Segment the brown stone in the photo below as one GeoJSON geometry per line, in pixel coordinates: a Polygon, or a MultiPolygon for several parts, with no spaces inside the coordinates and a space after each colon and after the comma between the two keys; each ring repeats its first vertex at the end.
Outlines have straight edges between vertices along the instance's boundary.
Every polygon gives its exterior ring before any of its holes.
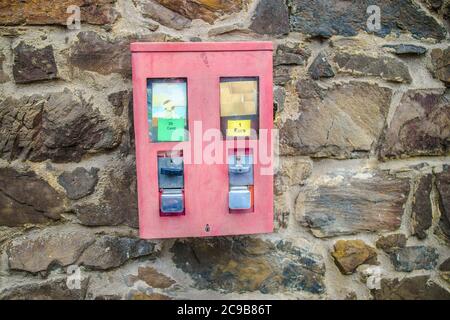
{"type": "Polygon", "coordinates": [[[242,34],[249,34],[250,32],[249,30],[244,27],[244,24],[239,22],[240,23],[237,23],[226,25],[215,27],[209,30],[208,32],[208,36],[212,37],[221,36],[229,34],[241,33],[242,34]]]}
{"type": "Polygon", "coordinates": [[[94,1],[88,0],[62,0],[50,2],[45,0],[19,1],[10,0],[3,0],[0,6],[0,25],[49,25],[53,24],[65,26],[68,18],[74,13],[67,13],[68,7],[72,5],[80,7],[80,16],[81,22],[95,25],[112,24],[120,16],[114,8],[115,0],[98,0],[94,1]]]}
{"type": "Polygon", "coordinates": [[[373,84],[352,82],[348,84],[335,85],[329,89],[322,89],[315,84],[300,80],[297,85],[300,103],[296,116],[285,121],[280,128],[280,151],[282,155],[307,155],[316,157],[354,158],[365,156],[372,149],[372,145],[377,141],[382,131],[389,108],[392,90],[373,84]]]}
{"type": "Polygon", "coordinates": [[[100,114],[98,110],[93,109],[92,102],[86,100],[78,94],[74,94],[69,89],[63,89],[65,91],[43,95],[26,96],[18,99],[10,96],[0,102],[0,158],[9,160],[20,159],[28,159],[32,161],[42,161],[49,159],[55,162],[80,161],[83,155],[88,152],[93,153],[112,149],[116,147],[121,140],[122,130],[110,121],[106,121],[100,114]]]}
{"type": "Polygon", "coordinates": [[[114,39],[103,38],[98,34],[92,31],[88,31],[84,32],[80,32],[77,36],[78,40],[71,49],[69,57],[69,61],[72,65],[84,70],[93,71],[105,75],[112,73],[118,73],[128,77],[131,76],[131,54],[129,50],[129,46],[130,40],[122,38],[114,39]]]}
{"type": "Polygon", "coordinates": [[[374,248],[369,246],[361,240],[338,240],[334,246],[334,250],[332,253],[336,264],[342,273],[347,275],[351,274],[355,271],[357,267],[363,264],[377,264],[377,254],[374,248]]]}
{"type": "Polygon", "coordinates": [[[222,238],[206,239],[177,240],[171,250],[174,254],[173,259],[177,267],[190,274],[196,285],[199,289],[223,290],[225,292],[238,292],[259,291],[263,293],[270,293],[286,291],[306,291],[316,294],[323,293],[325,289],[323,279],[325,268],[322,257],[304,248],[297,247],[288,242],[280,241],[273,243],[254,238],[242,237],[244,238],[222,238]]]}
{"type": "Polygon", "coordinates": [[[450,47],[444,50],[439,48],[433,49],[431,52],[432,67],[432,71],[434,75],[434,77],[440,80],[445,83],[448,88],[450,85],[450,47]]]}
{"type": "Polygon", "coordinates": [[[190,26],[191,24],[191,20],[178,13],[168,9],[164,6],[152,0],[134,0],[135,4],[137,4],[141,11],[144,17],[150,18],[162,24],[163,25],[176,30],[181,30],[190,26]]]}
{"type": "Polygon", "coordinates": [[[137,196],[135,161],[134,157],[130,156],[117,162],[112,162],[110,166],[101,170],[105,172],[107,183],[102,190],[98,190],[98,196],[101,200],[95,199],[90,199],[78,202],[74,206],[74,210],[83,225],[92,226],[106,226],[124,224],[133,227],[138,227],[137,196]],[[100,200],[101,205],[97,204],[100,200]]]}
{"type": "Polygon", "coordinates": [[[289,66],[299,66],[304,65],[307,61],[311,54],[310,50],[304,47],[301,43],[293,42],[289,42],[287,43],[278,45],[274,54],[274,60],[273,62],[274,66],[282,66],[280,65],[289,66]]]}
{"type": "Polygon", "coordinates": [[[14,239],[7,248],[9,267],[14,270],[21,270],[35,273],[41,271],[46,271],[53,266],[67,266],[76,262],[84,250],[96,240],[90,231],[74,226],[57,226],[33,231],[23,236],[14,239]]]}
{"type": "Polygon", "coordinates": [[[347,74],[354,76],[374,76],[390,82],[411,83],[412,79],[409,73],[407,65],[399,59],[387,55],[375,56],[370,56],[365,54],[340,51],[335,54],[334,61],[337,66],[338,73],[347,74]]]}
{"type": "Polygon", "coordinates": [[[409,191],[409,181],[405,178],[396,178],[383,171],[372,170],[360,171],[335,168],[317,176],[313,173],[307,184],[303,189],[296,203],[299,221],[309,227],[314,236],[321,238],[365,232],[394,231],[400,227],[403,210],[409,191]]]}
{"type": "Polygon", "coordinates": [[[412,210],[412,221],[413,235],[415,235],[420,239],[425,239],[427,235],[426,232],[432,225],[432,206],[430,197],[432,186],[432,174],[428,174],[428,175],[421,177],[416,191],[414,195],[412,210]]]}
{"type": "Polygon", "coordinates": [[[168,41],[179,41],[177,39],[161,33],[153,33],[143,36],[138,35],[132,36],[114,38],[107,36],[102,36],[95,32],[91,31],[84,31],[77,34],[77,40],[72,46],[69,52],[68,60],[71,65],[83,70],[96,72],[105,75],[112,73],[118,73],[125,77],[131,78],[131,54],[129,46],[131,42],[138,41],[163,42],[168,41]]]}
{"type": "Polygon", "coordinates": [[[138,279],[143,281],[153,288],[157,288],[164,289],[171,287],[172,285],[176,283],[173,279],[159,272],[155,269],[151,267],[139,267],[138,271],[138,275],[137,277],[138,279]]]}
{"type": "Polygon", "coordinates": [[[104,235],[98,239],[85,250],[79,258],[77,263],[82,264],[92,269],[101,270],[105,270],[118,267],[122,265],[128,260],[143,256],[149,256],[153,255],[157,252],[155,243],[150,241],[135,238],[104,235]]]}
{"type": "Polygon", "coordinates": [[[284,35],[289,33],[289,13],[288,8],[285,1],[281,0],[261,0],[258,4],[253,15],[251,24],[249,28],[259,34],[266,34],[275,36],[280,35],[284,35]]]}
{"type": "Polygon", "coordinates": [[[115,92],[108,95],[108,100],[111,104],[113,108],[114,113],[116,116],[120,116],[123,114],[123,110],[127,108],[129,109],[133,107],[132,93],[128,90],[123,90],[121,91],[115,92]]]}
{"type": "Polygon", "coordinates": [[[444,164],[444,168],[443,172],[436,174],[436,184],[439,195],[439,209],[441,216],[439,224],[440,228],[445,235],[450,241],[450,166],[444,164]]]}
{"type": "Polygon", "coordinates": [[[55,190],[45,181],[39,177],[34,172],[28,171],[23,172],[10,168],[0,168],[0,225],[12,227],[30,223],[28,224],[44,223],[59,219],[61,214],[65,211],[63,196],[55,190]]]}
{"type": "Polygon", "coordinates": [[[192,20],[195,19],[201,19],[211,24],[218,18],[224,15],[239,12],[247,5],[247,0],[154,0],[156,1],[165,7],[176,12],[185,17],[192,20]]]}
{"type": "Polygon", "coordinates": [[[376,300],[450,300],[450,292],[439,285],[436,282],[432,281],[428,275],[421,275],[400,279],[396,278],[392,279],[381,279],[381,288],[378,290],[373,290],[372,293],[376,300]]]}
{"type": "Polygon", "coordinates": [[[392,252],[396,249],[405,247],[407,240],[406,236],[403,234],[393,234],[391,235],[383,236],[378,239],[376,243],[376,248],[381,249],[387,253],[391,253],[392,252]]]}
{"type": "Polygon", "coordinates": [[[57,67],[53,52],[53,47],[49,45],[41,49],[36,48],[28,45],[22,42],[14,48],[14,56],[13,75],[16,83],[26,83],[43,80],[49,80],[57,78],[57,67]]]}
{"type": "Polygon", "coordinates": [[[60,277],[58,278],[50,279],[42,281],[38,281],[34,280],[30,283],[21,284],[17,284],[0,291],[0,300],[85,300],[88,283],[88,278],[81,279],[79,289],[75,288],[68,288],[67,283],[67,277],[60,277]]]}
{"type": "Polygon", "coordinates": [[[392,121],[386,128],[381,140],[379,147],[379,154],[382,159],[389,158],[428,155],[446,155],[450,149],[450,114],[449,91],[442,89],[424,89],[422,90],[409,90],[403,96],[393,115],[392,121]]]}
{"type": "Polygon", "coordinates": [[[311,160],[306,158],[298,157],[284,157],[280,159],[280,165],[279,169],[276,173],[275,180],[275,190],[276,194],[280,194],[290,189],[291,187],[303,185],[305,181],[310,175],[312,171],[313,164],[311,160]]]}

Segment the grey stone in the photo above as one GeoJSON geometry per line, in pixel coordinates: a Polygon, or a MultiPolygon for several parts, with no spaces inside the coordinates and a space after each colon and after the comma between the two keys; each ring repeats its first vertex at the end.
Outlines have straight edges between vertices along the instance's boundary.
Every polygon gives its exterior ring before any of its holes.
{"type": "MultiPolygon", "coordinates": [[[[367,13],[367,8],[375,3],[370,0],[323,0],[315,1],[313,6],[310,0],[288,0],[289,11],[290,15],[290,29],[293,31],[308,34],[312,37],[325,37],[329,38],[333,35],[354,36],[361,31],[371,32],[367,28],[367,23],[369,16],[367,13]]],[[[407,32],[411,33],[415,38],[433,38],[439,40],[443,40],[446,35],[446,30],[434,18],[430,16],[417,4],[411,0],[400,0],[396,1],[384,0],[375,2],[380,9],[382,15],[381,24],[381,29],[374,32],[376,35],[384,37],[391,33],[396,34],[407,32]]]]}
{"type": "Polygon", "coordinates": [[[36,48],[28,45],[21,41],[14,49],[14,56],[13,75],[16,83],[26,83],[43,80],[49,80],[57,78],[57,67],[53,52],[53,47],[49,45],[41,49],[36,48]]]}
{"type": "Polygon", "coordinates": [[[393,115],[391,122],[386,128],[380,140],[379,148],[379,155],[381,159],[427,155],[446,155],[450,149],[450,91],[442,89],[413,89],[406,92],[403,96],[393,115]]]}
{"type": "Polygon", "coordinates": [[[156,249],[156,244],[153,242],[136,238],[110,236],[106,235],[99,238],[83,252],[77,263],[79,263],[96,270],[105,270],[118,267],[124,264],[128,260],[143,256],[153,256],[158,252],[156,249]]]}
{"type": "Polygon", "coordinates": [[[337,168],[331,172],[324,173],[318,178],[311,177],[306,186],[301,190],[305,200],[299,198],[296,206],[304,206],[304,214],[297,217],[301,222],[310,228],[315,237],[322,238],[366,232],[393,231],[400,227],[403,210],[409,191],[409,179],[394,177],[383,171],[376,170],[363,172],[348,170],[341,170],[337,168]]]}
{"type": "Polygon", "coordinates": [[[409,277],[401,279],[396,278],[392,279],[381,279],[381,288],[378,290],[373,290],[372,294],[376,300],[450,300],[450,292],[431,280],[429,276],[425,275],[421,275],[419,276],[409,277]]]}
{"type": "Polygon", "coordinates": [[[339,73],[349,74],[353,76],[374,76],[390,82],[411,83],[412,79],[409,72],[408,67],[405,63],[398,59],[393,57],[383,55],[379,56],[370,56],[365,54],[341,51],[340,51],[335,54],[334,59],[339,73]]]}
{"type": "Polygon", "coordinates": [[[127,77],[131,76],[131,55],[129,49],[130,40],[121,38],[112,40],[103,38],[98,34],[92,31],[86,31],[84,32],[80,32],[77,36],[78,40],[72,48],[68,59],[71,64],[83,70],[93,71],[102,74],[118,73],[127,77]]]}
{"type": "Polygon", "coordinates": [[[406,272],[410,272],[414,270],[421,270],[419,269],[431,270],[435,268],[437,264],[437,260],[439,256],[435,248],[428,247],[424,246],[411,246],[394,250],[390,255],[391,261],[397,271],[406,272]]]}
{"type": "Polygon", "coordinates": [[[63,196],[51,187],[48,183],[31,171],[20,172],[12,168],[0,168],[0,225],[9,226],[9,227],[20,226],[24,224],[32,224],[45,223],[59,219],[61,214],[65,211],[63,196]]]}
{"type": "Polygon", "coordinates": [[[279,0],[263,0],[258,3],[251,23],[250,29],[260,34],[265,34],[277,36],[278,35],[283,35],[289,33],[289,12],[287,7],[285,1],[279,0]]]}
{"type": "Polygon", "coordinates": [[[432,175],[428,173],[428,175],[421,177],[416,191],[414,195],[412,210],[412,219],[413,235],[415,235],[420,239],[425,239],[427,235],[426,230],[430,228],[432,224],[432,206],[430,197],[432,186],[432,175]]]}
{"type": "Polygon", "coordinates": [[[413,55],[417,56],[424,55],[427,51],[426,47],[416,45],[408,44],[396,44],[392,45],[385,45],[382,47],[390,49],[391,51],[397,55],[413,55]]]}
{"type": "Polygon", "coordinates": [[[325,289],[323,278],[325,271],[325,265],[321,256],[302,248],[296,247],[291,242],[280,241],[275,243],[247,237],[225,238],[181,240],[177,240],[171,249],[174,255],[173,260],[177,267],[190,274],[197,288],[204,289],[222,290],[226,292],[246,292],[259,291],[263,293],[270,293],[286,291],[306,291],[316,294],[324,293],[325,289]]]}
{"type": "Polygon", "coordinates": [[[73,200],[81,199],[82,198],[93,193],[97,184],[98,180],[98,168],[91,168],[89,171],[82,167],[78,167],[71,172],[64,171],[58,178],[58,181],[61,186],[63,186],[66,191],[68,197],[73,200]]]}
{"type": "Polygon", "coordinates": [[[53,162],[78,162],[87,152],[92,153],[108,150],[115,148],[121,140],[122,130],[114,127],[112,122],[108,121],[96,110],[92,108],[92,103],[66,89],[62,92],[52,93],[44,95],[25,96],[19,99],[8,97],[0,102],[0,157],[7,160],[26,159],[33,161],[43,161],[50,158],[53,162]]]}
{"type": "Polygon", "coordinates": [[[367,155],[378,140],[381,134],[388,111],[392,94],[390,89],[373,84],[353,82],[346,84],[337,84],[327,89],[320,88],[317,84],[306,81],[300,80],[297,86],[300,102],[296,117],[291,117],[280,125],[280,151],[282,155],[306,155],[314,157],[355,158],[367,155]]]}
{"type": "Polygon", "coordinates": [[[23,236],[13,239],[7,249],[8,260],[10,268],[14,270],[20,270],[34,273],[42,271],[47,271],[54,266],[59,266],[64,267],[75,263],[85,249],[91,245],[95,240],[94,235],[88,230],[73,226],[57,226],[33,231],[23,236]]]}
{"type": "Polygon", "coordinates": [[[150,0],[142,1],[138,1],[134,0],[135,3],[137,3],[144,17],[150,18],[162,24],[163,25],[176,30],[181,30],[190,26],[191,24],[191,20],[173,11],[168,9],[162,5],[154,1],[150,0]]]}
{"type": "Polygon", "coordinates": [[[335,76],[335,74],[333,70],[331,65],[329,63],[326,56],[323,52],[320,52],[314,60],[310,67],[308,68],[309,73],[314,80],[317,80],[321,78],[330,78],[335,76]]]}
{"type": "Polygon", "coordinates": [[[30,283],[20,284],[9,287],[0,291],[0,300],[85,300],[88,282],[88,278],[81,279],[80,284],[80,288],[68,288],[67,283],[67,277],[59,277],[46,280],[40,282],[35,280],[30,283]]]}

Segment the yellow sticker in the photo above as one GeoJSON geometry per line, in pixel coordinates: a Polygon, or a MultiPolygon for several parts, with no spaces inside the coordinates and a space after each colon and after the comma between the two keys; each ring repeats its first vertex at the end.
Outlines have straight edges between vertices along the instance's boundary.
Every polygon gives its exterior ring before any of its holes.
{"type": "Polygon", "coordinates": [[[227,130],[226,132],[227,136],[236,137],[241,137],[250,136],[251,132],[251,120],[228,120],[227,125],[227,130]]]}

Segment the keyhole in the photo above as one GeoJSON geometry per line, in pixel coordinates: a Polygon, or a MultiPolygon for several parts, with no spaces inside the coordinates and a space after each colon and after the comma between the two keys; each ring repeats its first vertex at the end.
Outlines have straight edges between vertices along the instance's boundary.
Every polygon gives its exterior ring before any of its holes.
{"type": "Polygon", "coordinates": [[[209,224],[206,224],[205,229],[206,232],[209,232],[210,231],[210,227],[209,224]]]}

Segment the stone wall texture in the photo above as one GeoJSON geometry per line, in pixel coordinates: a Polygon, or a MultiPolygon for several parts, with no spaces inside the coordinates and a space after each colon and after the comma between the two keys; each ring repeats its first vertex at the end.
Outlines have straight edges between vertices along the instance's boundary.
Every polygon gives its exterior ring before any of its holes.
{"type": "Polygon", "coordinates": [[[450,299],[450,0],[410,0],[111,0],[89,1],[2,0],[0,4],[0,299],[293,299],[450,299]],[[280,130],[280,165],[275,177],[275,232],[267,235],[145,241],[138,238],[137,200],[132,112],[132,91],[129,43],[133,41],[252,41],[257,40],[274,42],[274,97],[275,127],[280,130]],[[81,29],[67,29],[68,5],[80,7],[81,29]],[[380,29],[368,28],[368,7],[374,3],[380,7],[380,29]]]}

